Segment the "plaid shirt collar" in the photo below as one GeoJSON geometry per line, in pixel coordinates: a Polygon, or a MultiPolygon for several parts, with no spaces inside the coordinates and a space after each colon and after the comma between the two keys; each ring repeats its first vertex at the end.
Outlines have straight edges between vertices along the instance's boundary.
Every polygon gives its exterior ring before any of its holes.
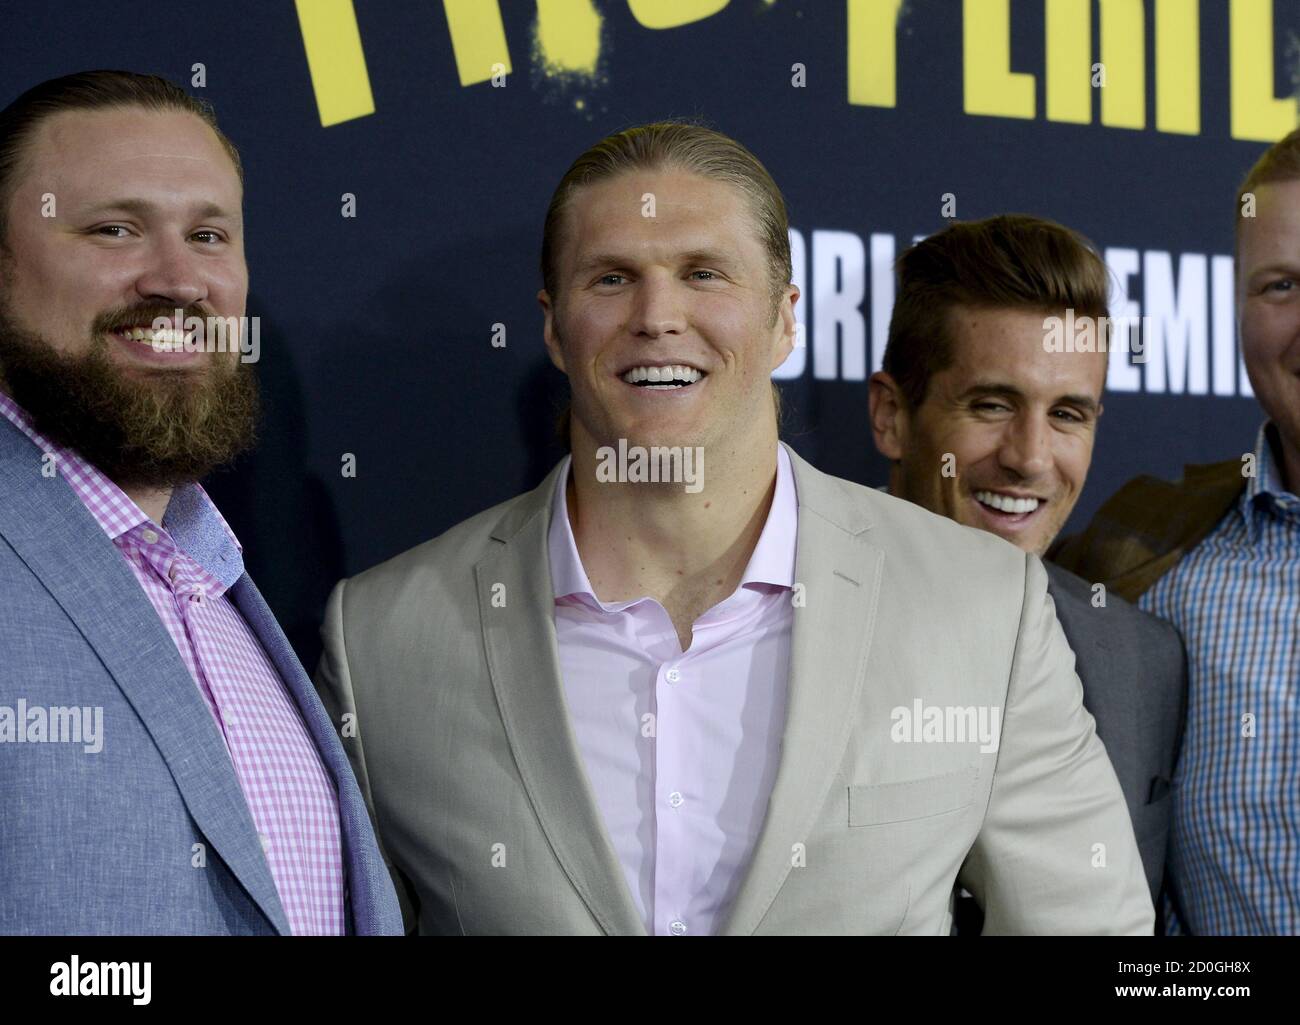
{"type": "Polygon", "coordinates": [[[1278,459],[1281,449],[1276,427],[1271,421],[1267,421],[1259,428],[1254,452],[1255,476],[1248,477],[1240,508],[1252,543],[1258,541],[1265,516],[1300,527],[1300,498],[1286,489],[1278,459]]]}
{"type": "MultiPolygon", "coordinates": [[[[175,488],[163,519],[162,528],[171,538],[177,547],[220,584],[222,590],[231,587],[243,574],[242,547],[228,525],[202,487],[196,482],[175,488]]],[[[114,542],[150,521],[149,517],[113,482],[74,450],[58,445],[33,428],[30,415],[7,394],[0,392],[0,413],[20,430],[42,451],[53,456],[59,471],[108,538],[114,542]]]]}

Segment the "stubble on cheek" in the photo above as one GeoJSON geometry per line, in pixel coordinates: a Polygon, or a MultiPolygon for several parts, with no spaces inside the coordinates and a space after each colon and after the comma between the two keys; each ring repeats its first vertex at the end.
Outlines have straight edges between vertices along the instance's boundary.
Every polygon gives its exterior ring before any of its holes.
{"type": "Polygon", "coordinates": [[[943,494],[944,512],[951,518],[960,523],[967,524],[974,522],[973,512],[969,507],[966,494],[959,477],[952,477],[940,476],[940,486],[943,494]]]}

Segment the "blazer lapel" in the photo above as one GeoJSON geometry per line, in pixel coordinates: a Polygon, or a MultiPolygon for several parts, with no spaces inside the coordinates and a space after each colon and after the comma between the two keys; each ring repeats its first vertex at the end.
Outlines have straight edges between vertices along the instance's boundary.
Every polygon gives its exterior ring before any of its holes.
{"type": "Polygon", "coordinates": [[[166,763],[199,830],[281,934],[290,930],[229,756],[209,712],[170,637],[124,559],[62,477],[42,477],[40,450],[0,417],[0,534],[51,594],[92,647],[148,731],[166,763]]]}
{"type": "Polygon", "coordinates": [[[581,754],[570,724],[560,673],[553,617],[554,597],[549,568],[548,539],[551,504],[562,462],[539,487],[516,502],[493,531],[495,548],[475,565],[479,607],[488,668],[510,745],[531,804],[552,849],[577,892],[605,934],[646,935],[643,922],[630,893],[581,760],[581,754]]]}
{"type": "Polygon", "coordinates": [[[262,646],[294,702],[323,763],[335,784],[340,816],[342,850],[348,894],[348,910],[355,935],[402,933],[400,914],[390,880],[375,841],[369,817],[336,730],[300,662],[269,607],[247,573],[229,591],[231,598],[262,646]]]}
{"type": "Polygon", "coordinates": [[[724,935],[748,935],[757,928],[791,870],[793,844],[807,841],[842,758],[863,683],[875,622],[883,550],[861,537],[870,527],[869,518],[837,490],[846,486],[812,467],[787,446],[794,471],[799,507],[795,580],[804,587],[805,604],[794,606],[786,724],[779,764],[762,829],[723,931],[724,935]]]}

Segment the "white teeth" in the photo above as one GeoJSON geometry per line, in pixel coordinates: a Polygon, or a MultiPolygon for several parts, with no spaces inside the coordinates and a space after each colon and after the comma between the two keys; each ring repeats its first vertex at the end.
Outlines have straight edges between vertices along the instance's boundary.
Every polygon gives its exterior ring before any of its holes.
{"type": "Polygon", "coordinates": [[[988,491],[976,491],[973,497],[981,503],[1006,513],[1015,514],[1021,514],[1034,511],[1041,505],[1041,500],[1034,498],[1015,498],[988,491]]]}
{"type": "Polygon", "coordinates": [[[117,332],[124,338],[147,345],[158,351],[179,351],[187,344],[192,343],[195,336],[193,332],[186,332],[170,328],[158,330],[137,327],[121,329],[117,332]]]}
{"type": "Polygon", "coordinates": [[[694,383],[704,376],[702,372],[692,367],[681,365],[673,365],[662,367],[634,367],[623,374],[622,379],[631,385],[643,381],[651,382],[651,388],[656,382],[669,387],[681,387],[670,382],[694,383]]]}

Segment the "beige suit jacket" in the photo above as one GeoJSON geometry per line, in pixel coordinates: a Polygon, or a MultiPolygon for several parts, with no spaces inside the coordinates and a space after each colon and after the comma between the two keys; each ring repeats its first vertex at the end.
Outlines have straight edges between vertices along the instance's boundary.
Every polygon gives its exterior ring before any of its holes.
{"type": "MultiPolygon", "coordinates": [[[[967,887],[985,908],[985,933],[1150,934],[1154,912],[1121,789],[1085,707],[1072,653],[1054,614],[1042,563],[1001,540],[884,494],[819,472],[791,450],[799,507],[788,717],[764,824],[725,921],[726,934],[947,934],[955,882],[967,887]],[[995,752],[961,736],[961,711],[950,715],[946,738],[919,741],[897,712],[919,701],[924,721],[929,709],[999,709],[1000,735],[995,752]]],[[[557,467],[538,488],[464,521],[442,535],[335,587],[328,606],[317,688],[341,732],[398,888],[409,931],[478,934],[645,934],[598,808],[570,725],[558,665],[547,542],[557,467]]]]}

